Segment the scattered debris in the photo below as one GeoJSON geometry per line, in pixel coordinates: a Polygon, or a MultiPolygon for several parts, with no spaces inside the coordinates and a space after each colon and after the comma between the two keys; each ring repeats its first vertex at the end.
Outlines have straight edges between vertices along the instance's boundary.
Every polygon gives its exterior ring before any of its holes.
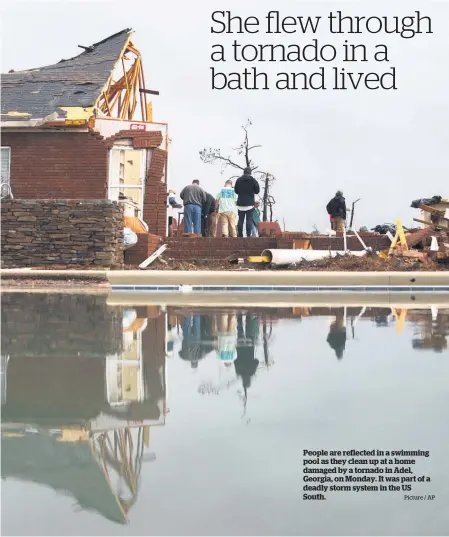
{"type": "Polygon", "coordinates": [[[162,254],[167,248],[167,244],[164,244],[149,257],[139,265],[139,268],[142,269],[146,268],[148,266],[162,254]]]}
{"type": "MultiPolygon", "coordinates": [[[[384,259],[374,254],[369,254],[362,257],[357,257],[349,255],[340,255],[312,261],[303,260],[286,267],[276,267],[269,264],[247,262],[232,269],[228,260],[202,260],[193,264],[172,259],[166,259],[162,265],[159,258],[145,270],[165,270],[180,271],[184,270],[195,271],[241,271],[254,270],[258,271],[269,270],[290,270],[313,271],[355,271],[360,272],[367,271],[378,272],[391,271],[395,272],[406,271],[439,271],[448,270],[448,266],[429,256],[418,257],[394,256],[384,259]]],[[[137,266],[127,266],[126,269],[135,270],[137,266]]]]}
{"type": "Polygon", "coordinates": [[[410,207],[415,208],[420,208],[420,205],[425,205],[429,206],[438,204],[442,201],[442,197],[440,196],[434,196],[431,198],[425,198],[412,201],[410,207]]]}
{"type": "Polygon", "coordinates": [[[415,200],[411,206],[420,209],[424,215],[424,219],[413,219],[425,225],[422,229],[414,234],[415,241],[413,245],[420,246],[419,250],[429,257],[443,265],[449,264],[449,200],[441,198],[440,196],[435,196],[430,199],[415,200]]]}

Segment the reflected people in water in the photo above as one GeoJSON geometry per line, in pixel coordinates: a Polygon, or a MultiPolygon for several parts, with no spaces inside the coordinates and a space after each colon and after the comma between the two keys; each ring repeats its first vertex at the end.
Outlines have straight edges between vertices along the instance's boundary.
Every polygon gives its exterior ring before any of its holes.
{"type": "Polygon", "coordinates": [[[237,318],[235,312],[225,312],[216,316],[217,342],[217,355],[219,359],[226,367],[230,367],[237,357],[237,346],[238,342],[237,329],[237,318]]]}
{"type": "Polygon", "coordinates": [[[194,313],[185,315],[182,325],[183,338],[182,339],[181,351],[179,351],[179,355],[182,359],[190,362],[192,370],[198,368],[199,361],[203,359],[207,355],[215,349],[213,343],[214,337],[212,333],[212,322],[210,316],[206,315],[201,315],[194,313]]]}
{"type": "Polygon", "coordinates": [[[247,391],[251,384],[251,380],[258,368],[259,362],[255,357],[255,347],[258,335],[259,326],[257,317],[250,314],[246,314],[245,327],[243,323],[243,314],[237,315],[237,334],[238,338],[237,357],[234,363],[235,370],[237,377],[241,378],[244,392],[244,402],[246,406],[247,391]]]}
{"type": "Polygon", "coordinates": [[[335,321],[331,324],[328,336],[327,341],[330,346],[335,352],[337,359],[342,360],[345,350],[347,337],[345,320],[344,315],[344,311],[339,311],[335,317],[335,321]]]}

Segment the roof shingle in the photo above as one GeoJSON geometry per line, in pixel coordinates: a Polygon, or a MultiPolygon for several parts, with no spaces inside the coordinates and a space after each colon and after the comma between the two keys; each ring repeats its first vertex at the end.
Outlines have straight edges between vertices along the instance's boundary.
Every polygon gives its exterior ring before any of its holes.
{"type": "Polygon", "coordinates": [[[88,107],[93,106],[110,75],[128,39],[131,29],[125,29],[93,45],[76,57],[49,66],[17,72],[12,72],[1,75],[2,94],[1,99],[1,117],[2,121],[9,119],[14,121],[38,119],[44,118],[55,112],[63,119],[67,113],[59,107],[88,107]],[[11,114],[16,111],[21,114],[11,114]]]}

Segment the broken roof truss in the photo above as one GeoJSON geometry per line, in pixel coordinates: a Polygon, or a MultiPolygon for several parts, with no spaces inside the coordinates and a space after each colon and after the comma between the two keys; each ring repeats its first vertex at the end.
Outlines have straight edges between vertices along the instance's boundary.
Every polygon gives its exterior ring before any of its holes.
{"type": "Polygon", "coordinates": [[[79,126],[86,125],[91,118],[100,117],[127,120],[151,121],[151,104],[147,102],[147,94],[159,94],[146,88],[141,54],[131,41],[133,33],[129,28],[88,47],[80,46],[84,51],[79,55],[67,60],[62,60],[56,64],[40,68],[2,74],[2,86],[1,119],[4,127],[26,127],[66,125],[79,126]]]}

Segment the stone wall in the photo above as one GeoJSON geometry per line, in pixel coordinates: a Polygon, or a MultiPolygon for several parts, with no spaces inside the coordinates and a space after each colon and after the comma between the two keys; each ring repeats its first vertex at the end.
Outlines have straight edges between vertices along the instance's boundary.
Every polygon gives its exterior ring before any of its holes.
{"type": "Polygon", "coordinates": [[[47,357],[54,356],[60,359],[64,357],[79,358],[103,358],[107,355],[118,354],[122,351],[122,309],[107,306],[107,295],[27,293],[2,293],[1,315],[2,353],[11,357],[47,357]]]}
{"type": "Polygon", "coordinates": [[[105,200],[12,200],[1,203],[2,268],[32,267],[53,268],[84,268],[99,269],[104,268],[115,269],[123,267],[123,209],[118,203],[105,200]]]}
{"type": "Polygon", "coordinates": [[[144,131],[122,130],[109,138],[104,138],[97,132],[87,132],[74,129],[70,131],[29,132],[25,133],[2,131],[2,145],[11,148],[10,178],[12,191],[15,199],[68,199],[87,200],[106,199],[108,195],[109,150],[117,141],[124,140],[131,141],[131,145],[122,148],[148,150],[148,167],[145,182],[144,211],[143,218],[148,224],[151,232],[162,236],[166,234],[167,210],[167,186],[166,182],[167,152],[160,147],[164,140],[161,131],[144,131]]]}

